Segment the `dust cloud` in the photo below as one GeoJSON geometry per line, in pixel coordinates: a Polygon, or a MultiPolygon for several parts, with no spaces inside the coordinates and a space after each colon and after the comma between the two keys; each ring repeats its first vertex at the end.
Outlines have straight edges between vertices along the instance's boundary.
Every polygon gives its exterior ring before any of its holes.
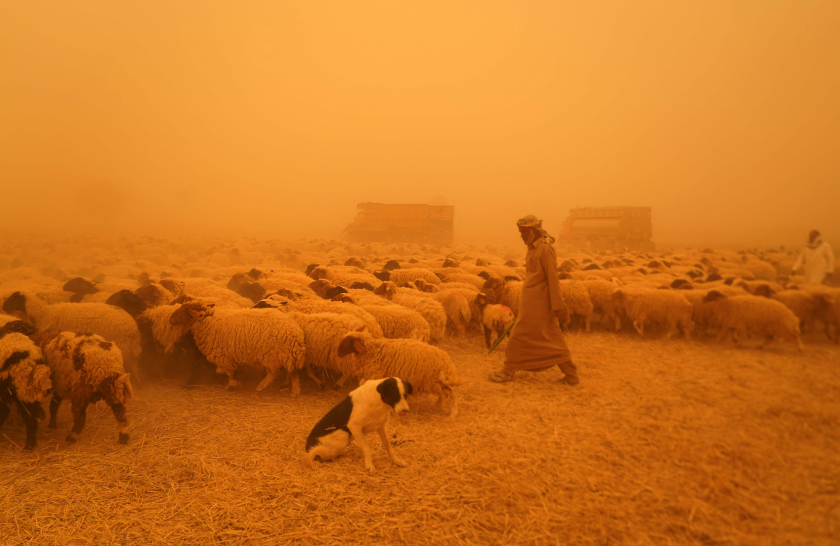
{"type": "Polygon", "coordinates": [[[4,233],[188,234],[337,237],[362,201],[455,205],[457,242],[516,244],[515,218],[536,213],[554,234],[571,206],[637,205],[653,207],[654,241],[667,244],[802,245],[809,229],[817,227],[836,248],[840,246],[840,100],[840,3],[757,2],[637,2],[605,5],[586,1],[509,3],[278,2],[6,3],[0,9],[0,174],[3,200],[0,228],[4,233]]]}

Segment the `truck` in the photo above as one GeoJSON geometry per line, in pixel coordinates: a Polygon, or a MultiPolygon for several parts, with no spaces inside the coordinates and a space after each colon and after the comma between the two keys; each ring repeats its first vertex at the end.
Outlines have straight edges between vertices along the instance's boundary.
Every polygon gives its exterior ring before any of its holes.
{"type": "Polygon", "coordinates": [[[350,242],[359,243],[375,242],[400,243],[452,244],[454,239],[454,206],[433,206],[425,204],[389,204],[365,202],[357,204],[357,215],[341,234],[350,242]]]}
{"type": "Polygon", "coordinates": [[[584,207],[571,209],[562,226],[559,241],[571,245],[602,249],[630,249],[648,251],[655,248],[652,238],[651,207],[617,206],[615,207],[584,207]]]}

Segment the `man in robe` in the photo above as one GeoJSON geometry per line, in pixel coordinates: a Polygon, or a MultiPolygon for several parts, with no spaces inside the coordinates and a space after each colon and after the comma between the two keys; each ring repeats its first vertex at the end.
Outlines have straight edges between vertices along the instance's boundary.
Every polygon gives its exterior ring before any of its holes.
{"type": "Polygon", "coordinates": [[[560,293],[555,251],[552,245],[554,241],[542,227],[542,221],[530,214],[517,222],[521,237],[528,248],[526,256],[526,271],[517,318],[506,348],[504,369],[490,374],[490,381],[502,383],[514,380],[516,371],[542,371],[558,366],[565,375],[563,382],[572,387],[579,383],[576,367],[573,363],[560,326],[567,316],[567,311],[560,293]]]}
{"type": "Polygon", "coordinates": [[[812,230],[809,235],[809,241],[807,245],[799,256],[793,267],[793,271],[796,272],[804,266],[804,276],[806,284],[822,284],[825,278],[831,278],[835,268],[835,262],[832,250],[829,244],[822,240],[820,232],[816,230],[812,230]]]}

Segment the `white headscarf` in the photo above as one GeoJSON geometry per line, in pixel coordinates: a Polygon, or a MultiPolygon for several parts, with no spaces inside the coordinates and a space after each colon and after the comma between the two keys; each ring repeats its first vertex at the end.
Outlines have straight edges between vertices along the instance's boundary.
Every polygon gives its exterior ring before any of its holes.
{"type": "MultiPolygon", "coordinates": [[[[551,244],[555,243],[555,239],[549,235],[547,231],[542,228],[542,221],[533,215],[527,215],[517,221],[517,226],[522,227],[530,227],[535,229],[536,233],[546,239],[551,244]]],[[[534,241],[529,241],[529,244],[534,241]]]]}

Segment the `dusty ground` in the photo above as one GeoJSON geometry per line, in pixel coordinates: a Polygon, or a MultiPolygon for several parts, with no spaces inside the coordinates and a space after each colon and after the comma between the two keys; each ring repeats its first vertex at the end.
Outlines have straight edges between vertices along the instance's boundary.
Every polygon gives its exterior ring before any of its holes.
{"type": "Polygon", "coordinates": [[[364,472],[361,451],[355,446],[339,459],[311,470],[300,460],[310,427],[345,393],[320,392],[307,381],[298,400],[277,385],[258,396],[247,383],[239,393],[208,386],[183,392],[175,382],[141,388],[128,412],[132,425],[130,446],[118,446],[115,419],[103,404],[89,411],[88,426],[75,446],[63,442],[71,424],[69,403],[62,408],[59,430],[41,429],[35,453],[21,452],[25,432],[19,419],[11,419],[0,434],[0,544],[437,544],[840,544],[840,349],[814,337],[801,355],[785,344],[761,351],[708,342],[668,341],[603,333],[569,334],[569,342],[581,371],[582,385],[573,389],[558,384],[559,370],[523,375],[513,384],[495,385],[484,377],[501,363],[501,353],[488,357],[478,339],[444,345],[465,375],[460,416],[452,420],[434,410],[432,398],[416,397],[409,417],[393,419],[396,449],[410,466],[393,467],[374,436],[376,474],[364,472]]]}

